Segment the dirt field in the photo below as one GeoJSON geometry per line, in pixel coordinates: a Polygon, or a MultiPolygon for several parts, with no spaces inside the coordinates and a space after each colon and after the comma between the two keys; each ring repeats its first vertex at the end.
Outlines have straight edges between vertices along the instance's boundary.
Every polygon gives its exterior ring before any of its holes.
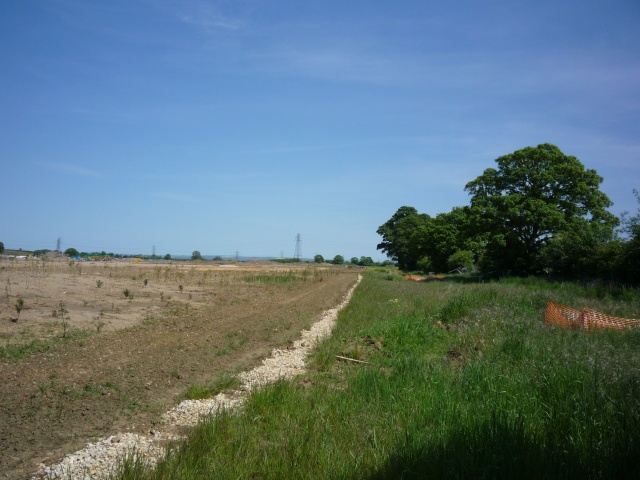
{"type": "Polygon", "coordinates": [[[154,428],[161,414],[174,405],[189,386],[214,380],[224,374],[249,369],[278,346],[286,345],[318,319],[323,311],[334,306],[356,280],[357,272],[348,269],[255,262],[225,265],[175,263],[147,264],[130,262],[82,263],[0,260],[0,347],[16,346],[44,340],[36,353],[23,360],[0,359],[0,478],[24,478],[37,470],[38,463],[52,463],[94,438],[125,431],[144,432],[154,428]],[[24,305],[18,317],[16,306],[22,297],[24,305]]]}

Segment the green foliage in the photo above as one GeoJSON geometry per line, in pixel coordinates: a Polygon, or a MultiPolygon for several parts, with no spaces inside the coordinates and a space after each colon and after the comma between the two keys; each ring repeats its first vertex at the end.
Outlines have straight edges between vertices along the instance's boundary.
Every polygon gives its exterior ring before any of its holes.
{"type": "Polygon", "coordinates": [[[469,228],[469,208],[454,208],[451,212],[439,214],[433,218],[425,214],[418,214],[413,207],[401,207],[391,219],[378,229],[377,233],[383,236],[383,242],[379,244],[377,248],[385,252],[398,262],[398,267],[404,270],[432,270],[438,272],[445,272],[449,270],[448,265],[448,258],[459,250],[472,250],[476,252],[481,251],[483,243],[481,239],[468,235],[469,228]],[[424,257],[429,257],[429,265],[425,268],[425,262],[420,262],[424,257]]]}
{"type": "Polygon", "coordinates": [[[68,330],[68,322],[69,318],[68,315],[68,311],[64,302],[60,300],[57,310],[54,310],[56,318],[60,318],[62,322],[63,326],[63,338],[67,338],[68,330]]]}
{"type": "Polygon", "coordinates": [[[194,260],[202,260],[202,256],[200,252],[196,250],[195,249],[192,253],[191,259],[194,260]]]}
{"type": "Polygon", "coordinates": [[[51,347],[53,341],[48,341],[48,342],[36,339],[26,344],[0,346],[0,359],[2,360],[15,361],[27,358],[36,353],[48,351],[51,347]]]}
{"type": "Polygon", "coordinates": [[[2,242],[0,242],[0,254],[4,253],[5,249],[4,243],[2,242]]]}
{"type": "Polygon", "coordinates": [[[614,266],[614,275],[623,281],[629,283],[640,284],[640,193],[634,189],[633,192],[638,202],[639,207],[636,213],[633,217],[629,217],[628,213],[623,214],[622,219],[622,231],[629,237],[622,243],[619,254],[618,260],[614,266]]]}
{"type": "Polygon", "coordinates": [[[459,250],[449,257],[448,262],[448,269],[453,270],[460,267],[465,268],[469,270],[473,268],[474,260],[474,252],[467,250],[459,250]]]}
{"type": "MultiPolygon", "coordinates": [[[[622,215],[623,231],[630,239],[614,240],[614,229],[619,222],[607,209],[612,203],[599,189],[602,179],[594,170],[586,169],[577,158],[563,154],[555,145],[543,144],[534,147],[528,147],[498,158],[496,167],[486,169],[483,174],[467,184],[464,189],[471,195],[470,205],[431,217],[417,212],[413,207],[402,207],[376,231],[383,239],[377,247],[398,263],[400,269],[447,272],[461,266],[469,268],[475,258],[484,277],[498,277],[512,275],[551,275],[557,278],[589,278],[597,277],[634,283],[640,278],[640,261],[637,254],[640,249],[640,210],[636,216],[622,215]]],[[[633,191],[640,203],[640,193],[633,191]]]]}
{"type": "Polygon", "coordinates": [[[344,263],[344,257],[341,255],[336,255],[332,261],[333,264],[340,265],[344,263]]]}
{"type": "Polygon", "coordinates": [[[350,260],[350,264],[351,263],[355,265],[357,265],[359,261],[360,260],[356,257],[352,257],[350,260]]]}
{"type": "Polygon", "coordinates": [[[543,144],[536,147],[528,147],[497,159],[497,168],[489,168],[480,176],[466,185],[465,189],[471,196],[471,212],[478,234],[486,235],[487,246],[482,267],[487,273],[494,275],[516,274],[521,275],[541,273],[544,267],[540,257],[541,249],[553,239],[564,232],[581,230],[587,227],[599,236],[611,238],[617,219],[605,209],[612,203],[598,188],[603,179],[593,170],[587,170],[577,158],[565,155],[555,145],[543,144]]]}
{"type": "Polygon", "coordinates": [[[375,264],[375,263],[371,257],[369,257],[361,256],[358,262],[358,265],[363,266],[371,266],[375,264]]]}
{"type": "Polygon", "coordinates": [[[278,258],[276,259],[272,259],[271,261],[279,263],[298,263],[302,261],[298,258],[278,258]]]}
{"type": "Polygon", "coordinates": [[[417,269],[418,270],[424,273],[428,273],[432,271],[433,266],[432,265],[431,258],[428,256],[424,256],[418,261],[416,265],[417,269]]]}
{"type": "Polygon", "coordinates": [[[17,313],[18,319],[20,315],[20,314],[24,307],[24,300],[22,297],[18,297],[18,298],[14,306],[17,313]]]}
{"type": "Polygon", "coordinates": [[[170,254],[167,253],[164,257],[164,260],[171,260],[171,258],[172,258],[170,254]]]}
{"type": "Polygon", "coordinates": [[[323,256],[319,254],[318,254],[314,256],[314,262],[317,263],[324,263],[324,261],[325,261],[323,256]]]}
{"type": "Polygon", "coordinates": [[[80,254],[77,249],[73,248],[69,248],[65,250],[64,254],[70,257],[75,257],[80,256],[80,254]]]}
{"type": "Polygon", "coordinates": [[[397,261],[399,268],[406,270],[415,270],[417,262],[422,255],[420,255],[421,243],[416,241],[415,236],[420,232],[420,228],[425,226],[430,219],[429,215],[423,214],[418,214],[417,210],[412,207],[404,206],[399,208],[393,216],[384,224],[378,228],[377,232],[382,238],[382,242],[377,245],[377,249],[388,255],[392,260],[397,261]]]}
{"type": "Polygon", "coordinates": [[[638,210],[634,216],[630,217],[628,212],[623,212],[621,222],[621,227],[622,232],[634,239],[640,238],[640,192],[634,188],[633,193],[639,206],[638,210]]]}

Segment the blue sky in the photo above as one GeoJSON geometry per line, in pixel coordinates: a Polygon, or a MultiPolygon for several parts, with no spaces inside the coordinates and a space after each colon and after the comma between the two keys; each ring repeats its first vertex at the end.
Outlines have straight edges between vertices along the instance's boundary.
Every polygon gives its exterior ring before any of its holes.
{"type": "Polygon", "coordinates": [[[8,0],[0,3],[0,167],[0,240],[9,248],[54,249],[60,236],[63,249],[125,253],[191,254],[194,249],[209,255],[294,256],[296,234],[302,235],[302,257],[368,256],[381,261],[376,230],[402,205],[433,215],[470,202],[463,185],[494,165],[495,158],[530,145],[553,143],[605,178],[601,189],[613,200],[612,213],[638,209],[631,189],[640,187],[640,9],[639,1],[392,1],[143,0],[8,0]]]}

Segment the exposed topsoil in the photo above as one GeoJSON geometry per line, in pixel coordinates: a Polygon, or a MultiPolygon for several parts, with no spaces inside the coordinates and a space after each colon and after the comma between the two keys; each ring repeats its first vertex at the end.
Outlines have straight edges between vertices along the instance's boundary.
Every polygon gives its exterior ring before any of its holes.
{"type": "Polygon", "coordinates": [[[0,346],[24,344],[37,339],[45,340],[41,350],[23,360],[0,359],[0,474],[7,478],[25,478],[36,471],[39,463],[52,464],[66,454],[82,448],[87,441],[113,433],[126,432],[148,432],[191,385],[210,382],[226,374],[248,369],[270,353],[273,348],[288,344],[320,317],[323,311],[336,305],[341,297],[356,280],[357,273],[351,270],[277,265],[262,263],[227,265],[143,265],[130,263],[82,264],[0,261],[0,281],[4,288],[0,302],[0,346]],[[20,297],[25,304],[18,317],[15,306],[20,297]]]}

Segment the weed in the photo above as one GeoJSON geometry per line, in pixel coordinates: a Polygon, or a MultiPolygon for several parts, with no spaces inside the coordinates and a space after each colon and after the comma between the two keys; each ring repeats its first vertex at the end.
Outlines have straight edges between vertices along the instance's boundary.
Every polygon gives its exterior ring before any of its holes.
{"type": "Polygon", "coordinates": [[[132,292],[127,288],[123,290],[123,294],[125,298],[129,299],[127,300],[132,300],[134,297],[132,292]]]}
{"type": "Polygon", "coordinates": [[[98,289],[102,287],[104,284],[105,283],[101,280],[96,280],[96,286],[98,289]]]}
{"type": "Polygon", "coordinates": [[[191,385],[181,396],[181,400],[194,400],[210,398],[226,390],[236,388],[240,385],[240,381],[237,375],[224,375],[215,381],[202,384],[199,383],[191,385]]]}
{"type": "Polygon", "coordinates": [[[17,317],[16,322],[19,318],[20,314],[24,307],[24,301],[22,297],[18,297],[18,298],[15,304],[15,309],[17,313],[17,317]]]}
{"type": "Polygon", "coordinates": [[[52,344],[53,343],[35,339],[30,342],[30,343],[18,345],[8,345],[0,348],[0,359],[7,360],[21,360],[30,356],[38,352],[43,352],[49,350],[52,344]]]}
{"type": "Polygon", "coordinates": [[[64,302],[60,300],[54,319],[59,317],[62,321],[63,329],[63,338],[67,338],[68,321],[69,319],[68,315],[68,311],[64,302]]]}

